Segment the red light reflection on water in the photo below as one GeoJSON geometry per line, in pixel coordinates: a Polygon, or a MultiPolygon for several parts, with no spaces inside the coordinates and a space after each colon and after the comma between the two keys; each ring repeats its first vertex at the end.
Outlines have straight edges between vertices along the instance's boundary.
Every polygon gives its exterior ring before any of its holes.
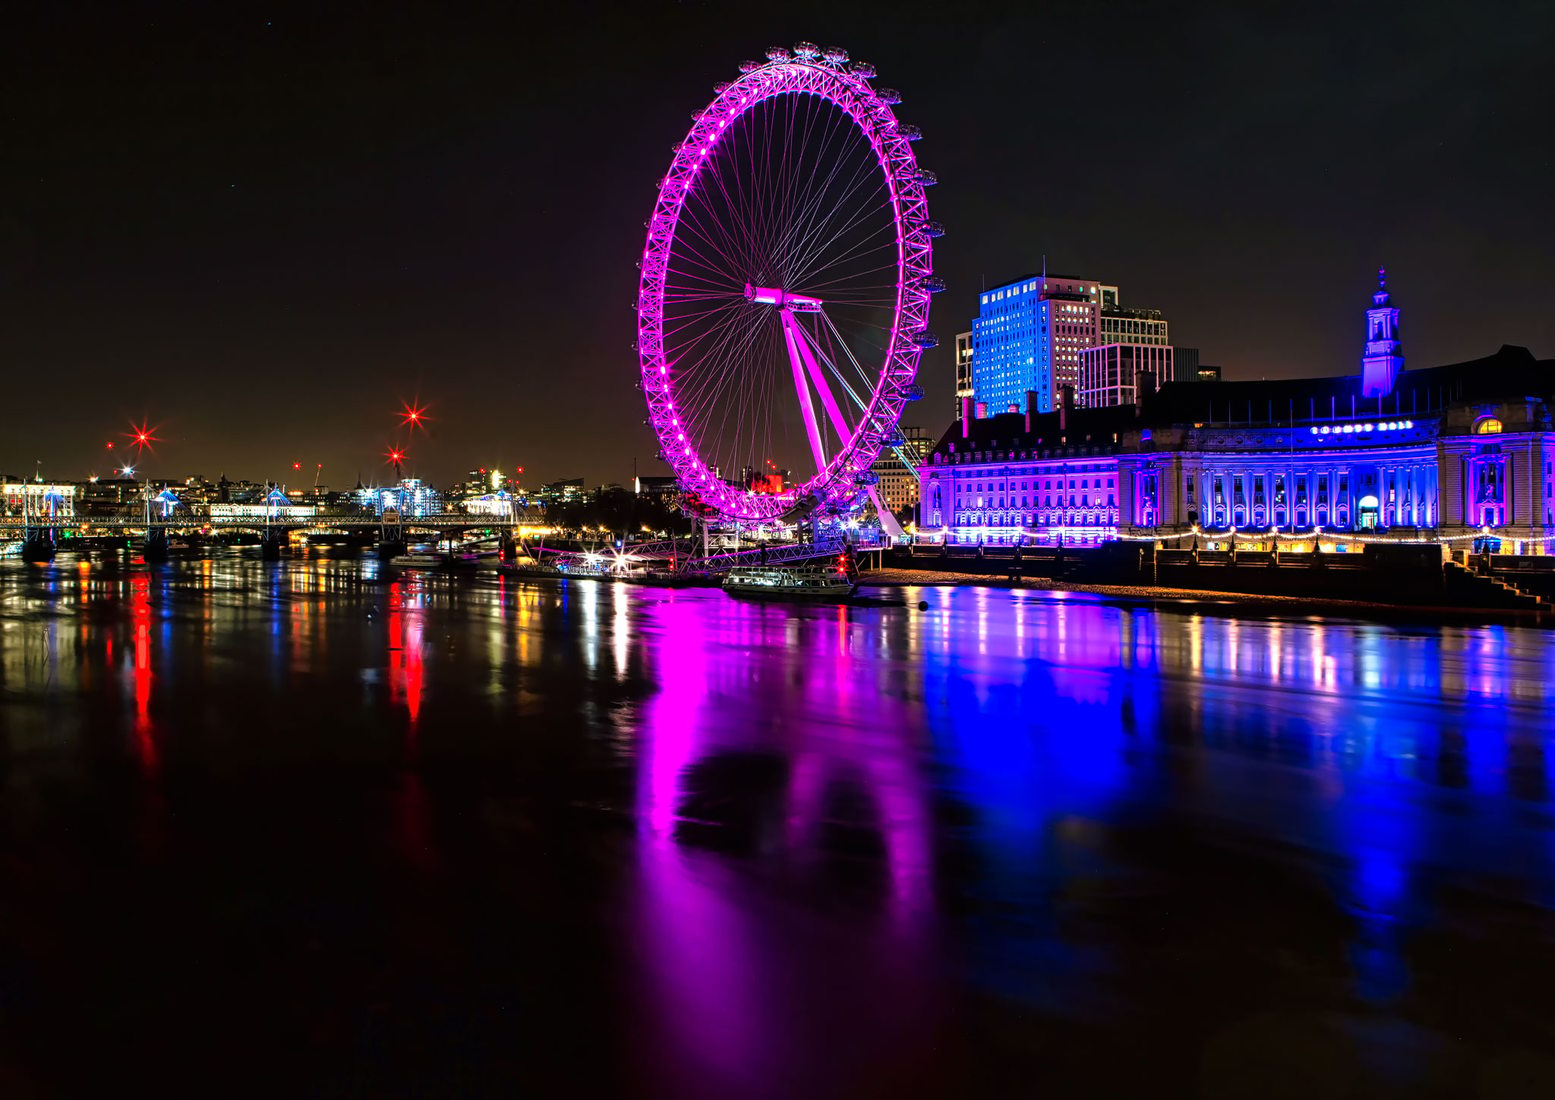
{"type": "Polygon", "coordinates": [[[150,715],[150,704],[152,685],[152,673],[150,655],[150,621],[149,578],[145,575],[135,575],[131,581],[131,602],[133,629],[133,668],[136,715],[134,730],[137,749],[143,769],[149,772],[155,771],[158,763],[150,715]]]}
{"type": "Polygon", "coordinates": [[[401,581],[390,585],[388,624],[390,686],[392,702],[406,706],[410,722],[409,729],[412,747],[417,736],[424,687],[423,640],[422,616],[414,603],[414,594],[407,591],[401,581]]]}
{"type": "Polygon", "coordinates": [[[387,623],[390,695],[392,704],[405,706],[408,717],[405,750],[405,764],[392,800],[395,832],[398,847],[407,861],[419,871],[428,872],[436,866],[431,839],[430,806],[424,782],[416,770],[424,680],[422,616],[414,589],[397,580],[389,587],[387,623]]]}

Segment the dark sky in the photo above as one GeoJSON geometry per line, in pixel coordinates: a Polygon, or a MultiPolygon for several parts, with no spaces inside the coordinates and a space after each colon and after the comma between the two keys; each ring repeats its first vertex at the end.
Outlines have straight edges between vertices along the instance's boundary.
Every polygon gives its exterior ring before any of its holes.
{"type": "Polygon", "coordinates": [[[161,429],[151,475],[279,477],[323,461],[327,483],[380,475],[401,400],[419,396],[437,419],[411,450],[414,469],[440,482],[476,466],[525,464],[529,483],[565,476],[624,481],[656,451],[634,384],[635,267],[657,180],[714,83],[735,78],[739,61],[803,38],[846,47],[904,93],[899,116],[924,128],[919,162],[939,172],[931,213],[948,226],[935,262],[951,289],[937,298],[921,420],[937,431],[949,417],[951,337],[969,325],[979,287],[1040,267],[1119,283],[1125,304],[1164,309],[1175,337],[1240,378],[1354,370],[1373,270],[1386,262],[1413,366],[1464,360],[1516,342],[1555,356],[1555,9],[1546,3],[1346,5],[997,3],[854,4],[766,4],[230,4],[177,7],[50,5],[7,12],[0,52],[0,352],[10,413],[0,437],[0,471],[74,477],[107,467],[105,444],[144,416],[161,429]]]}

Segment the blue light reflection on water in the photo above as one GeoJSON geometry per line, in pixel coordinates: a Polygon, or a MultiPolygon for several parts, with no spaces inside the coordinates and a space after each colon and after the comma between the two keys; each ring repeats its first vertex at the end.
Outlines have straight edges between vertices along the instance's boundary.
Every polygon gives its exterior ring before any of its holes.
{"type": "MultiPolygon", "coordinates": [[[[1551,874],[1548,815],[1517,819],[1514,785],[1546,798],[1550,641],[1545,633],[1494,628],[1411,632],[1371,624],[1245,621],[1112,606],[1073,597],[1055,603],[1025,595],[955,590],[941,592],[924,632],[926,701],[950,788],[970,809],[969,843],[987,860],[981,892],[1051,916],[1063,885],[1079,876],[1106,876],[1106,860],[1087,852],[1088,824],[1150,817],[1164,808],[1213,818],[1265,841],[1326,855],[1335,900],[1356,922],[1351,957],[1357,993],[1384,1001],[1406,990],[1408,978],[1401,952],[1407,933],[1431,917],[1416,880],[1420,872],[1500,876],[1548,905],[1551,874]],[[1522,766],[1508,770],[1508,750],[1521,751],[1522,766]]],[[[1013,922],[995,915],[976,930],[992,983],[1041,998],[1054,970],[1076,962],[1050,922],[1013,922]]]]}

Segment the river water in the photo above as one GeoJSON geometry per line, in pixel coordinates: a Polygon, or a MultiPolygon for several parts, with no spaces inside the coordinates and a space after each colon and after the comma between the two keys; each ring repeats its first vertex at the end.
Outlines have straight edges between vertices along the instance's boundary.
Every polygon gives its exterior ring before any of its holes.
{"type": "Polygon", "coordinates": [[[716,591],[389,576],[355,559],[263,563],[234,555],[151,568],[112,557],[0,568],[0,1093],[74,1095],[111,1081],[206,1095],[1018,1096],[1035,1095],[1555,1095],[1555,734],[1555,635],[1500,627],[1435,629],[1108,605],[1089,597],[971,588],[884,591],[878,607],[799,607],[737,602],[716,591]]]}

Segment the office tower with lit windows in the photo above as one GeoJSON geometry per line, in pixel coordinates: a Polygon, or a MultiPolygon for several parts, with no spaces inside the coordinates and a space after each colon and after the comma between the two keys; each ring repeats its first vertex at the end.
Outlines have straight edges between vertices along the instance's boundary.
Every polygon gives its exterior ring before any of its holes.
{"type": "Polygon", "coordinates": [[[1169,340],[1168,323],[1157,309],[1130,309],[1104,304],[1100,312],[1096,345],[1082,351],[1080,361],[1078,405],[1092,408],[1136,404],[1143,396],[1140,384],[1142,377],[1149,377],[1149,392],[1178,377],[1174,351],[1169,340]]]}
{"type": "Polygon", "coordinates": [[[1051,411],[1061,402],[1061,386],[1078,387],[1080,353],[1097,342],[1101,286],[1094,280],[1051,274],[1037,274],[980,293],[978,317],[973,321],[971,370],[975,400],[992,415],[1026,407],[1026,393],[1034,392],[1039,411],[1051,411]]]}

